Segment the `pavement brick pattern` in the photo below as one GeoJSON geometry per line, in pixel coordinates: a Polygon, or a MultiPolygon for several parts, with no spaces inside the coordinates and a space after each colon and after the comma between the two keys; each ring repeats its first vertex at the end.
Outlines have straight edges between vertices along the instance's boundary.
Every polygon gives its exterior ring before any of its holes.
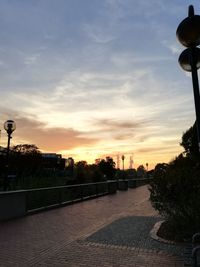
{"type": "Polygon", "coordinates": [[[11,221],[0,223],[0,266],[4,267],[11,266],[17,266],[21,267],[30,266],[39,266],[94,267],[156,267],[160,266],[165,267],[179,267],[183,266],[182,248],[167,246],[150,239],[148,235],[149,230],[155,222],[159,219],[157,214],[150,204],[149,200],[149,192],[147,186],[143,186],[135,189],[130,189],[125,192],[119,192],[115,195],[110,195],[57,209],[40,213],[11,221]]]}
{"type": "Polygon", "coordinates": [[[172,244],[162,243],[152,239],[149,234],[151,230],[154,226],[156,222],[160,221],[160,218],[157,216],[129,216],[127,217],[121,218],[106,226],[90,236],[86,240],[89,242],[111,245],[130,247],[148,250],[152,250],[156,252],[162,253],[162,252],[170,254],[184,257],[185,246],[179,246],[172,244]]]}

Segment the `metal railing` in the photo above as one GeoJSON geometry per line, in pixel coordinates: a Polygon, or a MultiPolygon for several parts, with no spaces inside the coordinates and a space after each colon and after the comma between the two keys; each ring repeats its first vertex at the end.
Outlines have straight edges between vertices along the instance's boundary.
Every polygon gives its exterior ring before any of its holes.
{"type": "Polygon", "coordinates": [[[41,188],[35,189],[25,190],[26,196],[26,209],[28,213],[35,211],[39,209],[44,209],[52,207],[65,205],[69,203],[73,203],[91,198],[98,197],[109,193],[108,190],[108,182],[91,183],[65,186],[62,186],[46,188],[41,188]]]}

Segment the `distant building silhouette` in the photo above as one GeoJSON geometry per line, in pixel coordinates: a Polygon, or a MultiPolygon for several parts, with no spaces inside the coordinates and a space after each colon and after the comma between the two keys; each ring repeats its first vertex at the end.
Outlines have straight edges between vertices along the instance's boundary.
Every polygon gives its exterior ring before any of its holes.
{"type": "Polygon", "coordinates": [[[44,168],[51,169],[65,169],[66,165],[66,160],[64,157],[63,159],[61,154],[51,153],[42,153],[42,163],[44,168]]]}

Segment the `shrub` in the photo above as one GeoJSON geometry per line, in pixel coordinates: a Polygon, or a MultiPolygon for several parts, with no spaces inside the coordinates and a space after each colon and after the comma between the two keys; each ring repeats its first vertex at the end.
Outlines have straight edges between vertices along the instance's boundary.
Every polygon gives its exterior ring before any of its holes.
{"type": "Polygon", "coordinates": [[[158,164],[155,169],[154,173],[154,177],[150,185],[150,193],[151,191],[150,199],[154,208],[158,210],[161,215],[168,221],[168,225],[171,225],[171,229],[174,233],[178,239],[190,238],[193,233],[200,231],[200,164],[191,157],[184,157],[182,154],[173,161],[168,164],[158,164]]]}

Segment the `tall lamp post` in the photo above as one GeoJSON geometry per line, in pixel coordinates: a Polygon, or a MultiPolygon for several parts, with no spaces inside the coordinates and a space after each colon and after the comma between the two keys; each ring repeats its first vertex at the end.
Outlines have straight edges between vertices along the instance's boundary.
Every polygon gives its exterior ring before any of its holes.
{"type": "Polygon", "coordinates": [[[194,9],[192,5],[190,5],[188,9],[188,17],[183,20],[179,25],[176,32],[177,37],[179,41],[183,46],[187,47],[188,48],[184,50],[179,57],[179,63],[183,69],[183,70],[191,72],[192,75],[193,89],[195,106],[197,131],[199,151],[200,151],[200,99],[199,88],[198,75],[197,71],[200,67],[200,49],[196,46],[200,46],[200,16],[194,14],[194,9]]]}
{"type": "Polygon", "coordinates": [[[123,172],[124,170],[124,164],[125,156],[123,154],[121,158],[122,158],[123,168],[123,172]]]}
{"type": "Polygon", "coordinates": [[[6,190],[9,184],[8,178],[9,166],[9,160],[10,144],[10,139],[13,137],[11,136],[13,132],[16,128],[16,125],[14,121],[12,120],[7,120],[4,124],[4,129],[6,130],[8,137],[7,149],[6,156],[6,174],[4,182],[4,190],[6,190]]]}
{"type": "Polygon", "coordinates": [[[148,173],[148,163],[146,163],[146,170],[148,173]]]}

